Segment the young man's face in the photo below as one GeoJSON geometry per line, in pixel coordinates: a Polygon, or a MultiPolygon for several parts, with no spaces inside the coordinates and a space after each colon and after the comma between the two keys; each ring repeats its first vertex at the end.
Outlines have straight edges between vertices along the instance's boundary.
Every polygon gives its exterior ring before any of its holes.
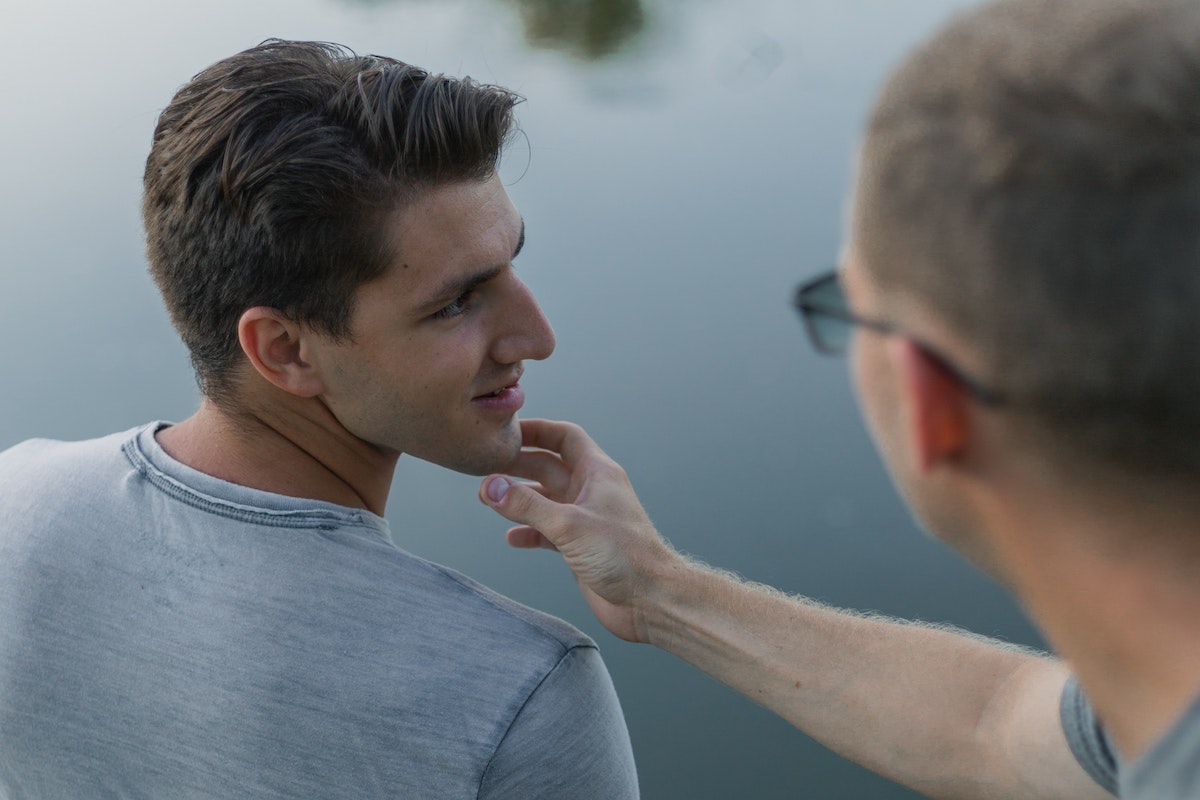
{"type": "Polygon", "coordinates": [[[382,449],[409,454],[472,475],[503,469],[520,450],[521,436],[516,415],[524,400],[518,383],[524,359],[545,359],[555,348],[554,334],[528,288],[515,274],[512,263],[524,240],[524,223],[495,175],[486,181],[463,181],[427,189],[394,215],[389,224],[395,259],[383,277],[359,288],[351,322],[352,340],[338,343],[322,341],[313,346],[309,358],[321,370],[326,390],[320,397],[348,431],[382,449]]]}

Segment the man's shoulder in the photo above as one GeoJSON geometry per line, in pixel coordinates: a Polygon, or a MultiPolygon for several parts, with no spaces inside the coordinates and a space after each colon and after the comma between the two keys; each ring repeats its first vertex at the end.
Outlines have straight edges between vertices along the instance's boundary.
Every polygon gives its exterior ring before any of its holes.
{"type": "Polygon", "coordinates": [[[1169,730],[1141,758],[1134,762],[1121,775],[1120,797],[1139,798],[1195,798],[1200,790],[1200,696],[1197,696],[1169,730]]]}
{"type": "Polygon", "coordinates": [[[12,486],[14,482],[46,481],[51,478],[66,475],[80,475],[80,468],[89,464],[100,465],[106,462],[128,464],[121,452],[123,444],[129,441],[146,426],[142,426],[92,439],[69,441],[46,438],[33,438],[27,439],[0,451],[0,475],[4,476],[6,486],[12,486]]]}
{"type": "Polygon", "coordinates": [[[593,640],[568,622],[527,606],[500,593],[449,567],[400,551],[410,562],[410,568],[424,572],[443,598],[439,615],[450,619],[446,624],[461,625],[465,622],[473,628],[486,629],[498,644],[537,654],[556,663],[571,649],[581,647],[596,648],[593,640]]]}

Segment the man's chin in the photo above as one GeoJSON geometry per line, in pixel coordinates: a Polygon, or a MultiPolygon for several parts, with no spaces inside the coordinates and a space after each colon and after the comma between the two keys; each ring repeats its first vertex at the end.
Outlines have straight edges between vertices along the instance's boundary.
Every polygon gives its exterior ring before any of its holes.
{"type": "Polygon", "coordinates": [[[477,442],[474,447],[465,447],[453,453],[442,453],[428,457],[412,454],[432,463],[463,474],[478,476],[505,472],[521,452],[521,438],[520,429],[514,420],[511,430],[507,428],[488,443],[477,442]]]}

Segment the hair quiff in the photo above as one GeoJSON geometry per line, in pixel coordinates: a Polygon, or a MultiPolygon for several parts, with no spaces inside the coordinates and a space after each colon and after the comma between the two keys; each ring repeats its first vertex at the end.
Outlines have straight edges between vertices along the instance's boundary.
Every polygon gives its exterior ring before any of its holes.
{"type": "Polygon", "coordinates": [[[247,308],[264,305],[331,337],[348,338],[355,289],[385,272],[393,255],[384,239],[384,220],[423,187],[457,180],[486,179],[496,168],[500,154],[513,129],[513,108],[521,98],[502,88],[434,74],[390,58],[358,55],[329,43],[271,40],[210,66],[181,88],[159,118],[145,170],[143,209],[150,269],[189,352],[203,394],[218,403],[233,402],[233,371],[243,358],[237,338],[237,320],[247,308]]]}

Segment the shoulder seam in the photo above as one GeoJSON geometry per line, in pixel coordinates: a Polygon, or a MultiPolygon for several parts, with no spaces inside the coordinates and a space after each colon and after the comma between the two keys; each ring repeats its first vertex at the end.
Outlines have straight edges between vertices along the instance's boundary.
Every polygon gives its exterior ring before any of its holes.
{"type": "Polygon", "coordinates": [[[578,639],[574,641],[566,640],[555,632],[542,625],[495,602],[494,598],[483,592],[476,591],[474,586],[464,582],[459,574],[443,565],[430,561],[431,565],[446,577],[505,615],[519,621],[526,626],[539,632],[543,637],[556,643],[560,648],[564,648],[564,655],[571,650],[580,647],[599,649],[595,642],[589,637],[563,620],[558,620],[561,624],[570,628],[574,631],[578,639]]]}
{"type": "Polygon", "coordinates": [[[557,662],[545,672],[540,681],[533,687],[506,724],[503,733],[497,740],[490,757],[480,774],[477,790],[476,800],[480,800],[482,796],[483,786],[500,748],[506,740],[513,726],[531,700],[545,682],[563,663],[574,651],[582,649],[598,650],[597,645],[593,644],[580,644],[567,647],[557,662]]]}

